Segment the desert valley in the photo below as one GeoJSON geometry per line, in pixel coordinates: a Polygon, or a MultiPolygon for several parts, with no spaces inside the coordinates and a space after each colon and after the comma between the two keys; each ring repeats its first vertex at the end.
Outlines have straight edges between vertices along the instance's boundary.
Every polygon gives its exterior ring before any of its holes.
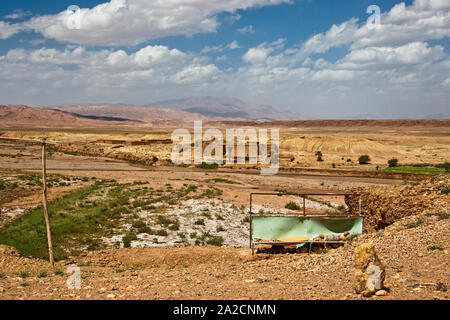
{"type": "Polygon", "coordinates": [[[361,243],[372,242],[386,268],[385,293],[363,299],[448,299],[449,277],[449,198],[450,119],[370,120],[288,120],[280,114],[267,110],[229,108],[229,114],[220,114],[221,107],[211,108],[193,102],[190,108],[175,108],[170,104],[158,107],[87,105],[35,108],[24,106],[0,106],[0,298],[5,299],[335,299],[362,299],[353,290],[353,252],[361,243]],[[223,132],[228,128],[278,128],[280,133],[279,146],[279,169],[277,175],[261,176],[258,164],[207,164],[175,165],[171,159],[173,130],[183,128],[192,131],[194,120],[203,120],[203,128],[216,128],[223,132]],[[249,245],[251,204],[253,213],[268,215],[346,215],[360,210],[364,218],[364,232],[343,244],[316,243],[308,250],[304,247],[260,245],[253,256],[249,245]],[[56,268],[50,268],[42,205],[41,139],[47,142],[47,179],[50,217],[56,268]],[[69,290],[66,285],[68,264],[81,268],[81,290],[69,290]],[[250,193],[268,194],[255,197],[250,205],[250,193]],[[354,197],[361,197],[361,208],[357,203],[354,197]]]}

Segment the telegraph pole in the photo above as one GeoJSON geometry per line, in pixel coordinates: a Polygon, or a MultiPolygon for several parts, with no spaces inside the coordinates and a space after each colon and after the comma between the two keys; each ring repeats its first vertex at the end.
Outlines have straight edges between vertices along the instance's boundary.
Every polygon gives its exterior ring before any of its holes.
{"type": "Polygon", "coordinates": [[[49,252],[49,259],[52,266],[53,268],[54,264],[53,247],[52,243],[51,232],[50,222],[47,205],[47,191],[46,168],[46,140],[45,137],[42,141],[42,172],[43,194],[43,208],[46,226],[49,252]]]}

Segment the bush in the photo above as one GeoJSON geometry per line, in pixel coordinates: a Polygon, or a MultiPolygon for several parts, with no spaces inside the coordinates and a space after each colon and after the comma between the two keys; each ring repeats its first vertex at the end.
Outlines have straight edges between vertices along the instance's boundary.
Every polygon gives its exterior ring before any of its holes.
{"type": "Polygon", "coordinates": [[[286,204],[285,207],[286,209],[293,210],[299,210],[301,209],[300,206],[299,206],[294,202],[290,202],[286,204]]]}
{"type": "Polygon", "coordinates": [[[169,226],[168,229],[172,231],[176,231],[179,230],[179,223],[178,221],[174,223],[169,226]]]}
{"type": "Polygon", "coordinates": [[[223,245],[224,239],[220,236],[215,236],[211,238],[207,241],[208,246],[209,245],[219,246],[219,247],[223,245]]]}
{"type": "Polygon", "coordinates": [[[398,159],[394,158],[393,158],[389,160],[388,159],[388,163],[389,167],[397,167],[398,165],[398,159]]]}
{"type": "Polygon", "coordinates": [[[157,231],[156,232],[155,234],[159,236],[168,236],[168,234],[166,230],[162,229],[161,229],[157,231]]]}
{"type": "Polygon", "coordinates": [[[445,249],[439,245],[431,245],[427,247],[427,250],[433,251],[434,250],[442,251],[445,249]]]}
{"type": "Polygon", "coordinates": [[[124,248],[127,248],[131,247],[131,241],[136,240],[137,240],[137,238],[136,234],[132,233],[128,233],[127,235],[123,236],[122,240],[124,248]]]}
{"type": "Polygon", "coordinates": [[[317,158],[318,163],[319,162],[322,162],[323,160],[323,153],[322,155],[321,151],[317,151],[315,154],[317,158]]]}
{"type": "Polygon", "coordinates": [[[209,164],[205,162],[201,163],[203,164],[197,166],[198,168],[205,169],[216,169],[218,168],[218,164],[217,163],[213,163],[209,164]]]}
{"type": "Polygon", "coordinates": [[[222,232],[227,230],[222,226],[217,226],[216,231],[217,232],[222,232]]]}
{"type": "Polygon", "coordinates": [[[371,160],[369,156],[367,155],[363,155],[361,156],[360,156],[358,160],[360,165],[365,164],[369,164],[371,160]]]}
{"type": "Polygon", "coordinates": [[[437,165],[436,167],[445,169],[446,172],[450,172],[450,163],[448,162],[446,162],[440,165],[437,165]]]}
{"type": "Polygon", "coordinates": [[[132,227],[134,228],[138,228],[136,229],[141,228],[146,226],[146,225],[143,221],[139,220],[136,221],[135,220],[132,224],[132,227]]]}
{"type": "Polygon", "coordinates": [[[199,219],[193,223],[196,225],[205,225],[204,219],[199,219]]]}
{"type": "Polygon", "coordinates": [[[449,186],[445,186],[443,187],[442,187],[439,189],[442,195],[443,194],[448,195],[450,192],[450,188],[449,186]]]}

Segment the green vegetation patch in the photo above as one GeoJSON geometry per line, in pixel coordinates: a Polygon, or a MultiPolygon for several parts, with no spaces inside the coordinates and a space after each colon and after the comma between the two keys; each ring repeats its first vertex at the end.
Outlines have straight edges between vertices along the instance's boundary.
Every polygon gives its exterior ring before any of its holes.
{"type": "Polygon", "coordinates": [[[286,209],[293,210],[300,210],[301,208],[297,203],[290,201],[292,202],[287,203],[285,206],[286,209]]]}
{"type": "MultiPolygon", "coordinates": [[[[91,186],[77,190],[61,198],[49,203],[48,209],[50,214],[54,252],[56,261],[81,253],[85,250],[96,250],[105,247],[101,237],[113,235],[113,230],[121,224],[122,215],[129,212],[127,196],[130,191],[125,189],[125,185],[112,186],[105,199],[97,200],[92,200],[97,191],[110,185],[104,182],[97,181],[91,186]]],[[[12,246],[18,249],[22,254],[39,258],[48,259],[48,252],[45,222],[42,207],[38,207],[9,224],[0,228],[0,243],[12,246]]]]}
{"type": "Polygon", "coordinates": [[[449,173],[445,171],[445,169],[434,168],[428,167],[423,168],[419,167],[406,167],[400,166],[402,167],[393,167],[387,168],[383,171],[385,172],[394,173],[402,173],[421,174],[425,174],[436,175],[443,174],[447,174],[449,173]]]}
{"type": "Polygon", "coordinates": [[[433,251],[435,250],[442,251],[445,249],[442,246],[438,245],[431,245],[427,247],[427,250],[433,251]]]}
{"type": "Polygon", "coordinates": [[[197,168],[204,169],[216,169],[218,168],[218,164],[217,163],[213,163],[209,164],[205,162],[201,163],[203,164],[197,165],[197,168]]]}

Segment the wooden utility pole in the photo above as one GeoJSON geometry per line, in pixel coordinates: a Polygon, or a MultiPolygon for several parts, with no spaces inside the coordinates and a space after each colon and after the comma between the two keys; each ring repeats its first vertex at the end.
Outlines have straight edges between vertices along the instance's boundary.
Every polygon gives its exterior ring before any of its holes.
{"type": "Polygon", "coordinates": [[[52,243],[51,232],[50,222],[47,205],[47,192],[46,169],[46,141],[44,138],[42,141],[42,172],[43,194],[43,208],[46,226],[49,252],[49,259],[52,266],[53,268],[54,264],[53,247],[52,243]]]}

